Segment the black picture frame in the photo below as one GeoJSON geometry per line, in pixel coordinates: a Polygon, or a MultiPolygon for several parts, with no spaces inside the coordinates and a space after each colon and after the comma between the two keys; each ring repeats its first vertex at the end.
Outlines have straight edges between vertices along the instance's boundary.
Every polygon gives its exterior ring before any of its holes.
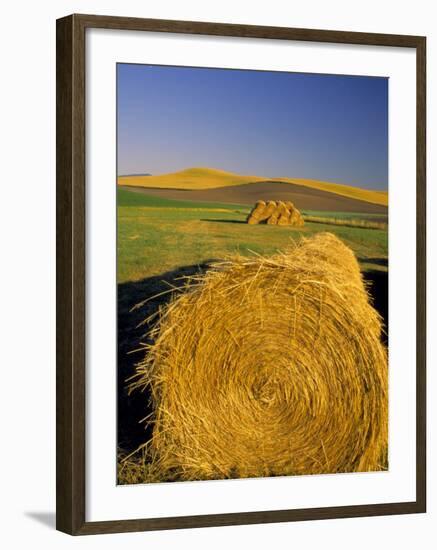
{"type": "Polygon", "coordinates": [[[57,201],[57,421],[57,530],[73,535],[108,533],[279,522],[416,513],[426,512],[426,247],[426,37],[411,36],[196,22],[146,19],[74,14],[57,21],[57,201]],[[417,117],[416,141],[417,147],[417,287],[416,438],[416,500],[409,502],[206,515],[91,522],[86,521],[85,429],[86,425],[85,392],[85,288],[86,284],[85,267],[86,248],[85,227],[86,193],[85,188],[85,33],[88,28],[118,29],[137,31],[254,38],[348,44],[373,45],[416,49],[417,117]]]}

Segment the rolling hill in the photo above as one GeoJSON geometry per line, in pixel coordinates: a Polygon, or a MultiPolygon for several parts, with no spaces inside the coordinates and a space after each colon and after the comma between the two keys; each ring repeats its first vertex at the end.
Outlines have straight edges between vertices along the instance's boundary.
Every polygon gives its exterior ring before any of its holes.
{"type": "Polygon", "coordinates": [[[306,210],[344,212],[352,212],[370,214],[388,214],[386,206],[363,201],[339,195],[338,194],[300,185],[294,185],[282,182],[264,181],[253,183],[216,188],[195,190],[179,189],[118,186],[122,189],[129,190],[131,195],[141,194],[150,198],[154,197],[163,200],[176,200],[180,203],[192,203],[196,202],[205,203],[217,203],[246,205],[250,207],[258,200],[278,200],[291,201],[300,209],[306,210]]]}
{"type": "MultiPolygon", "coordinates": [[[[383,191],[374,191],[346,185],[310,179],[294,178],[268,178],[257,176],[235,174],[230,172],[208,168],[191,168],[174,173],[152,176],[118,176],[118,185],[151,189],[193,191],[197,192],[211,190],[224,190],[235,186],[242,187],[263,183],[264,198],[271,199],[268,185],[272,185],[285,184],[290,185],[290,193],[294,187],[323,192],[323,194],[332,194],[337,196],[384,207],[388,206],[388,193],[383,191]]],[[[246,190],[250,195],[250,186],[246,190]]],[[[282,187],[281,192],[286,190],[282,187]]]]}

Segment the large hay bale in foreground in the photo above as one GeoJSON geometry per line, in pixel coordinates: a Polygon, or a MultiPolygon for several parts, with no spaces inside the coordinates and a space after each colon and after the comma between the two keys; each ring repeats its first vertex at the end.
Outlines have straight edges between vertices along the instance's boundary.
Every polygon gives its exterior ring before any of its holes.
{"type": "Polygon", "coordinates": [[[271,257],[235,258],[217,265],[204,275],[191,280],[189,288],[166,307],[152,335],[154,340],[138,370],[137,387],[150,386],[154,406],[153,433],[148,452],[155,474],[162,480],[176,479],[185,480],[384,470],[387,450],[387,355],[381,340],[381,318],[369,303],[357,261],[352,251],[333,235],[326,233],[304,240],[294,248],[271,257]]]}

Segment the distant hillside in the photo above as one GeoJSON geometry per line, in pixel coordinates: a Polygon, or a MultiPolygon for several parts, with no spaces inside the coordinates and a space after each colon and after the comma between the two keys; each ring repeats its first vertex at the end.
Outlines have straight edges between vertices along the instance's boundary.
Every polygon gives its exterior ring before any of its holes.
{"type": "Polygon", "coordinates": [[[294,178],[281,178],[279,181],[300,185],[311,188],[333,193],[350,198],[384,206],[388,206],[388,192],[385,191],[369,190],[347,185],[308,179],[294,178]]]}
{"type": "Polygon", "coordinates": [[[196,190],[203,189],[208,189],[248,183],[264,180],[266,179],[255,176],[240,175],[220,170],[206,168],[191,168],[174,173],[144,177],[142,176],[119,176],[118,181],[119,185],[161,188],[186,189],[196,190]]]}
{"type": "Polygon", "coordinates": [[[143,177],[150,176],[153,174],[147,173],[132,173],[128,174],[123,174],[117,177],[120,177],[118,178],[137,177],[143,177]]]}
{"type": "Polygon", "coordinates": [[[257,176],[241,175],[209,168],[191,168],[174,173],[154,176],[120,176],[117,183],[124,186],[164,189],[200,191],[211,189],[227,188],[233,186],[249,185],[262,182],[263,184],[284,183],[294,186],[304,187],[360,201],[383,206],[388,206],[388,193],[383,191],[374,191],[346,185],[316,180],[297,178],[268,178],[257,176]]]}

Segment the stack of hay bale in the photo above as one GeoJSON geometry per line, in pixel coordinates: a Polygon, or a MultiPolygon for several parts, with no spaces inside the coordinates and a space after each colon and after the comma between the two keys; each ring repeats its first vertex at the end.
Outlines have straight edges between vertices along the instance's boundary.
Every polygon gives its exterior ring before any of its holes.
{"type": "Polygon", "coordinates": [[[304,225],[304,221],[298,209],[289,201],[269,201],[267,202],[260,200],[254,206],[247,219],[247,224],[256,224],[265,223],[271,225],[289,225],[297,227],[300,227],[304,225]]]}

